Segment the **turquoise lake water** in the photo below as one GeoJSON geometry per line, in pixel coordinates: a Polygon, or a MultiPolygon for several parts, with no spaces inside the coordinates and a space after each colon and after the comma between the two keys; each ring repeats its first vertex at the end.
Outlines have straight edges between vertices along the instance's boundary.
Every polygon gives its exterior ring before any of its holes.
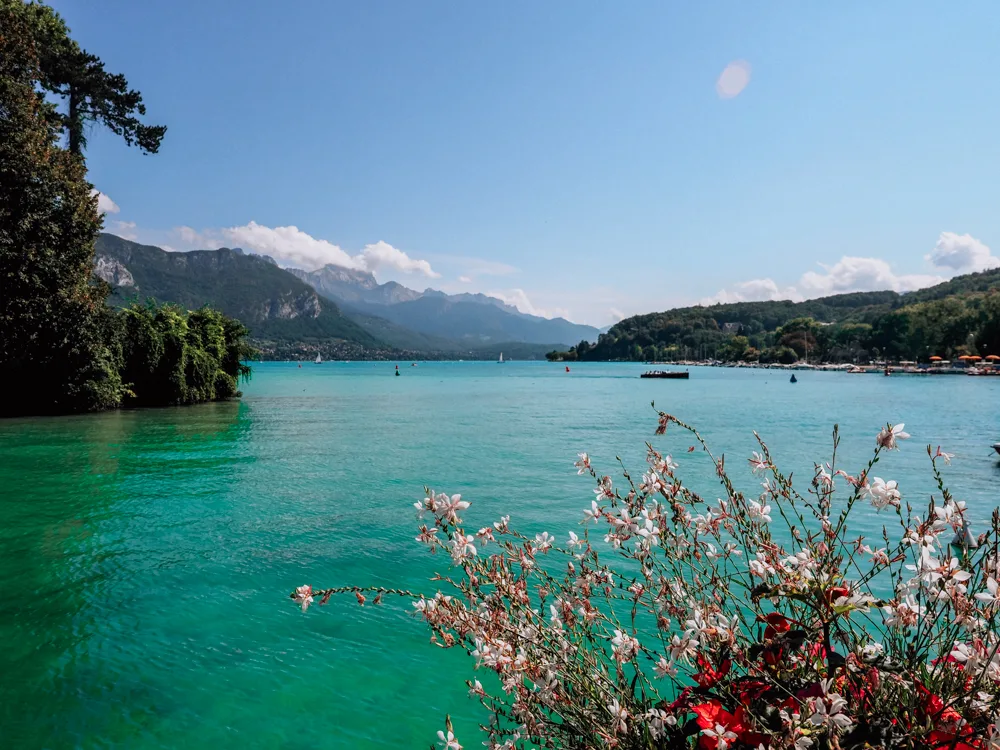
{"type": "MultiPolygon", "coordinates": [[[[266,364],[257,365],[242,402],[64,418],[0,421],[0,746],[15,748],[427,748],[450,712],[463,745],[476,748],[479,713],[463,682],[474,675],[470,657],[429,645],[429,633],[402,600],[361,609],[347,600],[301,613],[286,596],[295,585],[381,584],[433,592],[427,577],[448,564],[413,541],[416,525],[412,504],[427,486],[462,494],[473,503],[466,520],[477,527],[508,513],[514,525],[533,533],[547,529],[563,540],[593,496],[590,483],[571,468],[577,452],[589,451],[596,467],[613,474],[616,454],[638,471],[647,440],[675,455],[684,478],[705,494],[717,493],[707,456],[685,453],[692,440],[675,430],[657,439],[650,402],[698,426],[745,490],[756,490],[744,460],[754,448],[753,428],[767,439],[780,465],[808,480],[813,461],[828,459],[831,427],[838,421],[843,435],[839,465],[853,470],[867,459],[884,422],[905,422],[913,438],[878,467],[877,475],[899,480],[905,499],[923,505],[932,487],[925,447],[929,442],[957,455],[946,476],[956,496],[967,501],[979,531],[999,500],[1000,466],[989,446],[1000,439],[1000,378],[881,376],[800,371],[794,385],[779,371],[694,368],[689,381],[638,380],[643,365],[591,364],[507,363],[423,363],[395,378],[389,363],[266,364]]],[[[882,521],[870,512],[855,529],[873,533],[882,521]]]]}

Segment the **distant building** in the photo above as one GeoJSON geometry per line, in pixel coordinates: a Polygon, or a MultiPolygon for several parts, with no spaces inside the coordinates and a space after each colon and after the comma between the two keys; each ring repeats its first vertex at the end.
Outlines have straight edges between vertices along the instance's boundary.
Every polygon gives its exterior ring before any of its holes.
{"type": "Polygon", "coordinates": [[[721,331],[725,334],[737,335],[741,333],[743,327],[741,323],[737,322],[727,322],[722,324],[721,331]]]}

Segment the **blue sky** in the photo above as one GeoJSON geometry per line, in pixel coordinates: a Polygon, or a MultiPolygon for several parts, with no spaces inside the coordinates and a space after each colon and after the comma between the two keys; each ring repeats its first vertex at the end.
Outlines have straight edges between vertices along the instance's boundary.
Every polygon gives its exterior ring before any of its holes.
{"type": "Polygon", "coordinates": [[[1000,245],[998,166],[1000,5],[988,0],[946,4],[901,2],[501,2],[223,2],[219,0],[55,0],[77,39],[143,92],[151,121],[170,127],[159,155],[143,156],[95,130],[88,153],[91,180],[119,209],[106,217],[108,230],[177,250],[234,244],[273,255],[284,264],[347,263],[417,288],[493,292],[531,311],[603,326],[624,315],[717,299],[808,297],[853,289],[910,288],[999,263],[990,248],[1000,245]]]}

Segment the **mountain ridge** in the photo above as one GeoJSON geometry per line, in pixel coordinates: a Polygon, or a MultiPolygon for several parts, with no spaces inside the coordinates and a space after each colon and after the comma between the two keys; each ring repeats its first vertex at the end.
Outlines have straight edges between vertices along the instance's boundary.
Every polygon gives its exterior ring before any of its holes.
{"type": "Polygon", "coordinates": [[[256,341],[283,340],[293,338],[322,339],[374,348],[383,348],[382,342],[342,313],[335,303],[318,294],[314,289],[265,258],[226,248],[175,254],[154,246],[143,245],[103,232],[95,245],[95,274],[114,286],[112,301],[119,304],[151,298],[193,309],[208,305],[243,321],[256,341]]]}
{"type": "Polygon", "coordinates": [[[600,332],[597,328],[571,322],[563,318],[545,318],[525,313],[495,297],[480,293],[449,294],[430,288],[419,292],[392,281],[380,285],[372,274],[331,264],[310,272],[293,268],[286,269],[298,278],[312,286],[320,294],[365,316],[382,318],[429,336],[448,338],[463,342],[521,341],[538,344],[556,342],[567,345],[583,340],[595,341],[600,332]]]}
{"type": "MultiPolygon", "coordinates": [[[[93,273],[114,287],[109,303],[119,305],[153,299],[195,310],[207,304],[243,321],[250,330],[255,343],[268,357],[295,358],[320,354],[326,359],[443,358],[491,358],[493,346],[520,352],[524,358],[541,358],[550,347],[567,344],[557,338],[528,342],[504,338],[502,327],[491,336],[474,336],[461,340],[414,330],[406,325],[406,319],[395,322],[378,315],[389,306],[363,303],[357,305],[330,299],[267,256],[248,253],[237,247],[176,253],[104,233],[97,238],[93,273]]],[[[370,274],[343,268],[348,281],[382,290],[382,299],[405,287],[390,282],[380,286],[370,274]]]]}

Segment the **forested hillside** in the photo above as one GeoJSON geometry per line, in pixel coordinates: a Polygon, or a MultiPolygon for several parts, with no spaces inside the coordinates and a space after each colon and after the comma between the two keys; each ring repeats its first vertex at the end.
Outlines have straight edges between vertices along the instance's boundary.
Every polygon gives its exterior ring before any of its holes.
{"type": "Polygon", "coordinates": [[[844,294],[801,302],[781,301],[746,302],[683,308],[626,318],[599,337],[596,346],[583,342],[568,351],[552,351],[550,359],[615,360],[664,360],[690,358],[711,358],[771,362],[793,362],[800,359],[837,362],[864,361],[885,357],[923,361],[933,355],[952,359],[962,354],[1000,354],[1000,268],[989,271],[961,276],[935,286],[905,294],[890,291],[844,294]]]}
{"type": "Polygon", "coordinates": [[[305,352],[321,352],[326,358],[367,349],[378,351],[389,347],[342,313],[336,304],[318,295],[312,287],[262,257],[227,249],[173,253],[151,246],[142,245],[105,233],[97,239],[96,273],[114,286],[114,299],[120,304],[151,299],[174,303],[190,310],[209,305],[244,322],[258,346],[267,352],[298,345],[300,357],[305,352]]]}

